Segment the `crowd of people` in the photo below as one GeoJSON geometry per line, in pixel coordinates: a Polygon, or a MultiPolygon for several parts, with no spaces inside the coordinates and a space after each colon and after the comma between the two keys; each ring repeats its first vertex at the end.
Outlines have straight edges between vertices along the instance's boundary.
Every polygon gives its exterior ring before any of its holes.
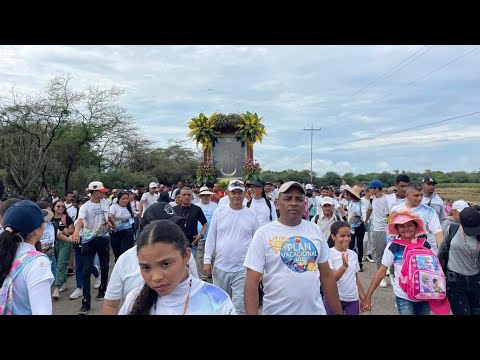
{"type": "Polygon", "coordinates": [[[287,315],[291,314],[332,315],[358,315],[372,310],[372,297],[377,287],[391,287],[399,315],[449,314],[460,315],[480,314],[480,207],[463,200],[442,199],[435,191],[437,183],[430,175],[417,182],[400,173],[394,187],[385,188],[380,180],[349,186],[344,179],[340,187],[278,181],[272,182],[232,180],[224,191],[218,184],[207,183],[199,187],[180,181],[172,188],[155,182],[132,189],[107,189],[102,182],[92,180],[82,196],[68,191],[62,199],[55,193],[36,202],[15,196],[3,196],[0,208],[0,314],[52,314],[53,305],[68,289],[67,276],[75,274],[76,286],[68,296],[72,300],[83,297],[78,314],[88,314],[91,308],[91,282],[93,277],[94,299],[102,302],[102,315],[189,315],[194,314],[243,315],[287,315]],[[358,276],[366,261],[374,263],[377,269],[368,288],[364,290],[358,276]],[[418,268],[410,286],[409,279],[411,257],[418,268]],[[111,253],[116,264],[110,269],[111,253]]]}

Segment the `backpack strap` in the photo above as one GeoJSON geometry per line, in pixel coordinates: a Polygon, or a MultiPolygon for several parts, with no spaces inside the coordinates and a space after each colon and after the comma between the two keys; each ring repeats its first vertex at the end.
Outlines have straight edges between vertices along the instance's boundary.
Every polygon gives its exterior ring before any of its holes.
{"type": "Polygon", "coordinates": [[[251,200],[247,202],[246,207],[250,208],[249,207],[251,206],[252,200],[251,200]]]}
{"type": "Polygon", "coordinates": [[[460,226],[460,224],[456,223],[452,223],[448,228],[448,233],[447,237],[443,240],[445,242],[445,246],[441,253],[438,256],[440,260],[444,272],[446,272],[449,258],[449,252],[451,241],[457,232],[460,226]]]}
{"type": "Polygon", "coordinates": [[[395,239],[391,241],[394,243],[399,244],[399,245],[408,246],[412,248],[419,248],[424,247],[425,239],[417,238],[417,241],[415,242],[411,242],[399,239],[395,239]]]}
{"type": "Polygon", "coordinates": [[[269,209],[269,216],[271,222],[272,220],[272,211],[271,204],[269,199],[265,198],[266,203],[269,209]]]}
{"type": "Polygon", "coordinates": [[[11,268],[9,273],[5,279],[0,290],[0,315],[11,315],[12,313],[13,281],[23,268],[26,265],[36,258],[40,256],[47,256],[41,252],[32,250],[24,253],[14,260],[11,268]]]}
{"type": "Polygon", "coordinates": [[[315,215],[314,219],[314,223],[318,225],[319,215],[318,213],[317,215],[315,215]]]}

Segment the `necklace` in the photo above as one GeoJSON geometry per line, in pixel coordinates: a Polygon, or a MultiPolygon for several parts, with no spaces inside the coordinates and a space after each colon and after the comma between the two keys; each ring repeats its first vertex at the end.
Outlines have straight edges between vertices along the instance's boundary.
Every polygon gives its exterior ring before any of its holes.
{"type": "Polygon", "coordinates": [[[187,220],[189,216],[190,215],[191,205],[187,208],[181,207],[183,218],[185,219],[184,228],[186,228],[187,224],[187,220]],[[187,210],[185,213],[184,209],[188,209],[187,210]]]}
{"type": "MultiPolygon", "coordinates": [[[[190,279],[188,288],[187,293],[188,291],[186,298],[183,310],[182,315],[186,315],[187,309],[189,304],[191,287],[192,285],[192,279],[190,279]]],[[[160,302],[163,308],[165,309],[165,307],[162,300],[162,297],[159,297],[160,302]]],[[[154,315],[156,311],[156,303],[155,301],[154,308],[154,315]]]]}

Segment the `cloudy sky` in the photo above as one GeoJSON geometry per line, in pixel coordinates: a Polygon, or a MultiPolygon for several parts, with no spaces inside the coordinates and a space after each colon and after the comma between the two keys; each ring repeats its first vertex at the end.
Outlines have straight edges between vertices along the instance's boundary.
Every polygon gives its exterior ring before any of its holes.
{"type": "Polygon", "coordinates": [[[108,87],[115,84],[126,88],[126,93],[121,99],[121,105],[127,108],[145,134],[159,146],[166,146],[169,139],[187,139],[187,121],[201,112],[209,115],[213,112],[229,113],[251,111],[263,117],[268,134],[262,143],[255,145],[254,152],[263,169],[273,170],[294,169],[310,169],[310,133],[304,128],[322,128],[313,133],[313,169],[319,176],[328,171],[362,173],[387,170],[421,171],[428,169],[447,171],[463,170],[468,172],[480,170],[480,157],[477,150],[480,138],[480,53],[475,46],[416,45],[412,46],[213,46],[0,46],[0,97],[8,96],[12,87],[25,93],[42,91],[53,76],[61,74],[73,75],[71,86],[82,90],[89,85],[108,87]]]}

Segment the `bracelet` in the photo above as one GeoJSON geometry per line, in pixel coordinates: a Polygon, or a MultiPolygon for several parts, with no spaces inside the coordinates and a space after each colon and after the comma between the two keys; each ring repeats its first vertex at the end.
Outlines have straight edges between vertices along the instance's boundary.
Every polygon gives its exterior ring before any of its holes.
{"type": "Polygon", "coordinates": [[[346,271],[348,267],[349,266],[346,267],[342,265],[342,266],[346,271]]]}

